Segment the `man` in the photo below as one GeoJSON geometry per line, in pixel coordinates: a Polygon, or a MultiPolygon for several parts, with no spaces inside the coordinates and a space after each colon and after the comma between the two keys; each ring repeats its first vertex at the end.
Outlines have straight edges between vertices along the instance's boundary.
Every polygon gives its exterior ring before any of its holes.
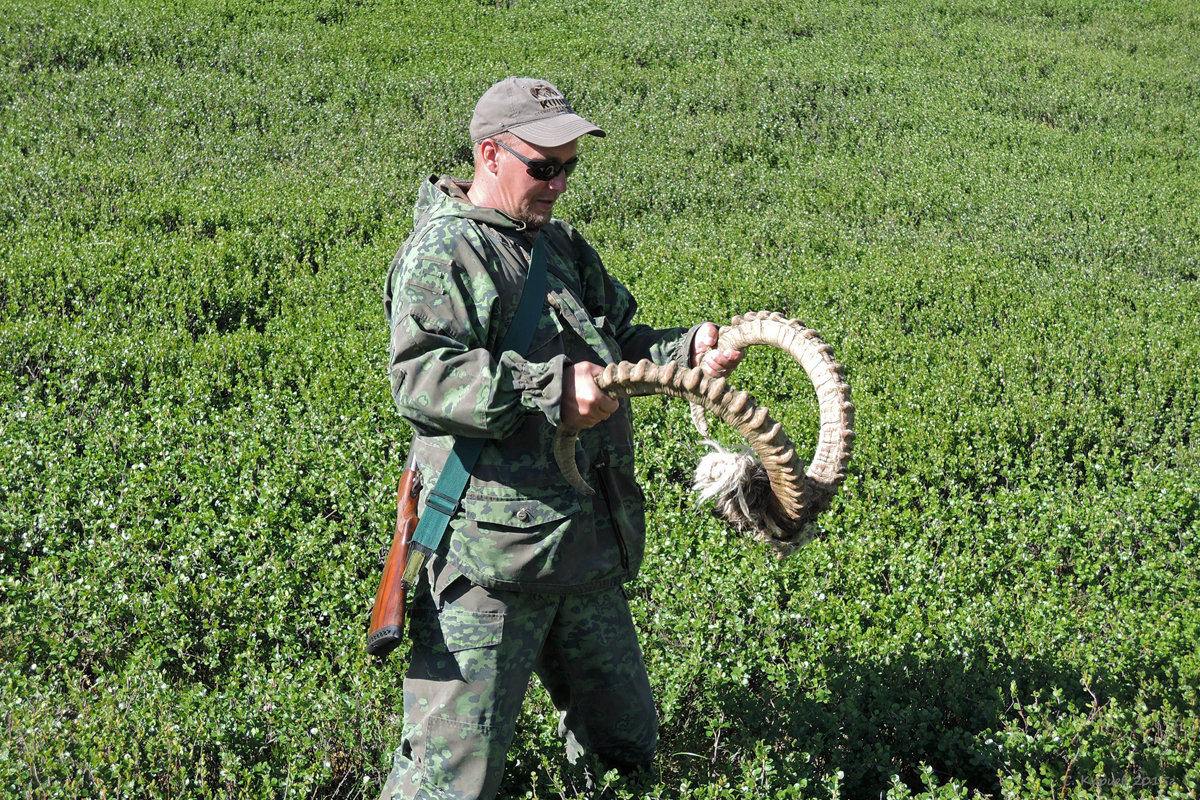
{"type": "Polygon", "coordinates": [[[657,738],[656,714],[638,641],[622,585],[636,576],[644,550],[643,497],[636,483],[629,405],[601,393],[594,380],[605,363],[644,358],[690,366],[699,362],[710,376],[728,374],[742,353],[715,351],[716,325],[658,330],[632,322],[637,303],[578,232],[551,214],[579,160],[578,140],[605,132],[573,112],[561,92],[545,81],[510,77],[489,88],[477,104],[470,126],[476,165],[472,182],[431,178],[420,187],[414,231],[395,257],[385,281],[385,305],[391,325],[390,379],[397,408],[414,430],[410,457],[424,480],[420,513],[457,437],[487,438],[442,542],[410,604],[411,658],[404,685],[404,725],[383,798],[490,798],[496,794],[529,678],[537,673],[560,712],[560,727],[572,763],[583,756],[591,774],[616,769],[626,776],[650,777],[657,738]],[[532,342],[524,352],[499,351],[523,289],[534,242],[545,239],[548,273],[532,342]],[[581,429],[579,465],[598,494],[582,495],[565,482],[550,452],[557,425],[581,429]]]}

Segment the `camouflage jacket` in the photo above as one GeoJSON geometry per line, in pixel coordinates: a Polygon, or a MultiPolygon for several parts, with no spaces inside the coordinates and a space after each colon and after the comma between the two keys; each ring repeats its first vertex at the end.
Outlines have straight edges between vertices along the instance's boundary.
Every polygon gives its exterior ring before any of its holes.
{"type": "Polygon", "coordinates": [[[608,274],[597,254],[569,224],[554,219],[535,235],[500,210],[473,206],[464,193],[470,185],[435,175],[421,185],[415,211],[415,229],[394,258],[385,280],[385,307],[391,326],[390,383],[397,408],[414,430],[412,457],[425,482],[420,511],[457,436],[488,438],[439,553],[472,581],[487,587],[553,593],[592,591],[634,578],[645,551],[643,496],[635,478],[631,417],[628,400],[609,419],[579,436],[578,466],[597,494],[589,496],[577,492],[563,478],[551,454],[566,366],[577,361],[604,363],[645,358],[664,364],[673,359],[686,366],[694,329],[656,329],[632,323],[637,304],[626,288],[608,274]],[[528,352],[497,352],[515,314],[536,235],[547,236],[548,268],[546,299],[528,352]]]}

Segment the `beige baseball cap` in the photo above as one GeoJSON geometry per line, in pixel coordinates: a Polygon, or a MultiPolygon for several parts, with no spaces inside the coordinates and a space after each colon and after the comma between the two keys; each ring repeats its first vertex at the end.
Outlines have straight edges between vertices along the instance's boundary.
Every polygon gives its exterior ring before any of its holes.
{"type": "Polygon", "coordinates": [[[606,132],[573,112],[567,100],[557,88],[543,80],[519,77],[510,77],[497,82],[486,91],[476,105],[469,129],[472,142],[477,142],[503,132],[509,132],[537,146],[546,147],[557,147],[587,134],[603,137],[606,132]]]}

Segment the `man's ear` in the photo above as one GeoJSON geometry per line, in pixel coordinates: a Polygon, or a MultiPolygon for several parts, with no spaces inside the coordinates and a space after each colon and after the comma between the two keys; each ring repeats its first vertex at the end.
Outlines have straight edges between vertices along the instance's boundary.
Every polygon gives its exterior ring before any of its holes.
{"type": "Polygon", "coordinates": [[[479,162],[491,175],[496,175],[498,171],[498,155],[499,149],[492,139],[485,139],[478,145],[479,149],[479,162]]]}

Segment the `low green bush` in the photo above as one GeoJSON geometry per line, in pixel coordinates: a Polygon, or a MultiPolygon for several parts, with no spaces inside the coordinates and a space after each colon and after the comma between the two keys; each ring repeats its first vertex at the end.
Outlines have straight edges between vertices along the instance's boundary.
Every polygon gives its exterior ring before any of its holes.
{"type": "MultiPolygon", "coordinates": [[[[642,321],[666,326],[767,308],[799,317],[833,345],[854,389],[857,437],[850,475],[822,524],[826,535],[786,562],[723,529],[686,491],[700,445],[679,402],[638,399],[635,414],[652,534],[645,570],[629,590],[662,717],[659,798],[1195,797],[1200,759],[1197,540],[1200,529],[1200,291],[1197,10],[1184,2],[679,2],[652,7],[613,0],[295,3],[7,0],[0,32],[0,793],[13,797],[377,797],[399,729],[403,648],[382,664],[364,654],[365,629],[409,434],[389,399],[380,278],[407,231],[417,182],[432,172],[470,172],[466,123],[477,96],[499,76],[528,73],[552,79],[609,137],[589,142],[558,213],[578,226],[640,299],[642,321]]],[[[579,786],[554,736],[549,698],[534,686],[520,722],[503,797],[556,798],[579,786]]],[[[817,434],[815,402],[800,370],[770,352],[752,352],[736,375],[806,448],[817,434]]]]}

